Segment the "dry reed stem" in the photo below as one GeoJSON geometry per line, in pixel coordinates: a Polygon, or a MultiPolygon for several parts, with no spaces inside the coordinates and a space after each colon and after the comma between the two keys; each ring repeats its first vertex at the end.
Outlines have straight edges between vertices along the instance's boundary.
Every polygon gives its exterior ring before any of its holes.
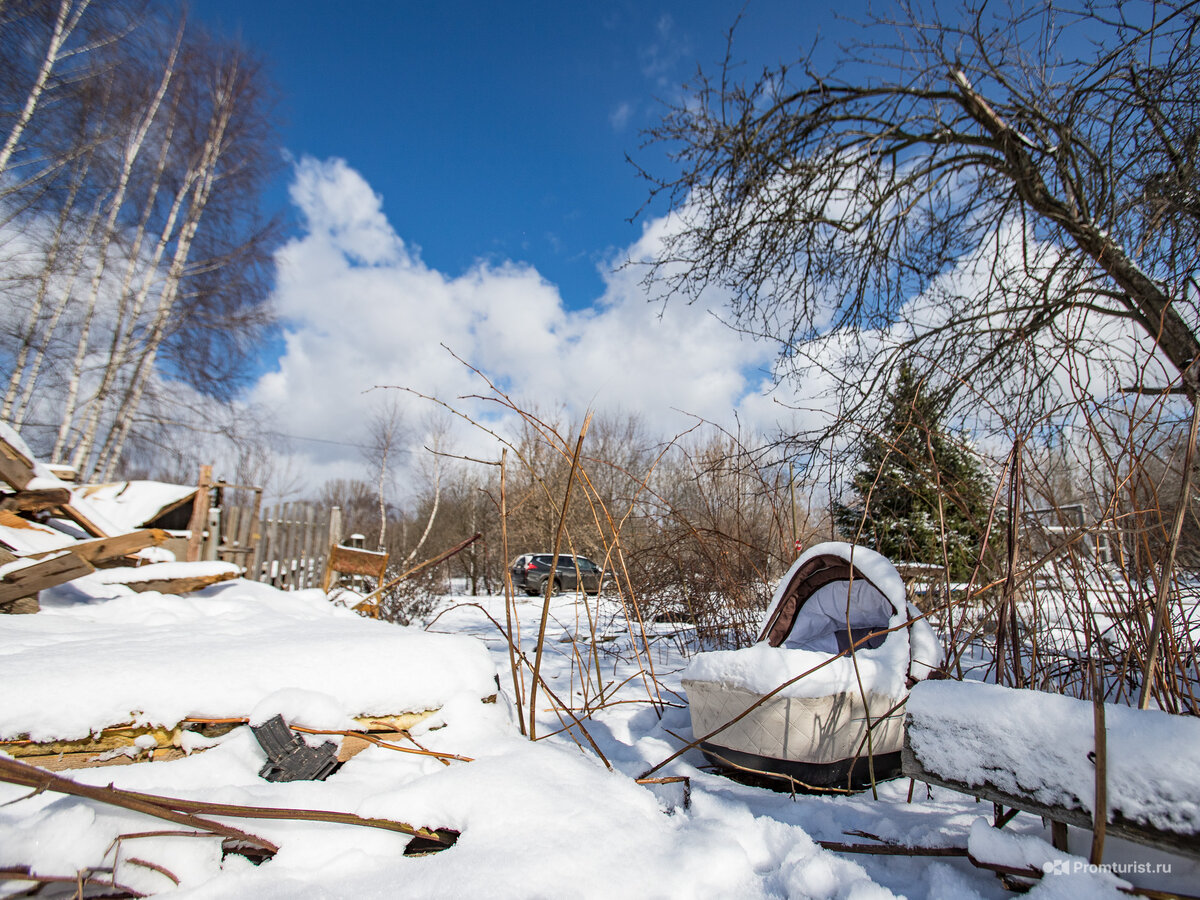
{"type": "MultiPolygon", "coordinates": [[[[115,877],[110,869],[86,869],[68,876],[35,875],[30,866],[0,867],[0,880],[26,881],[41,885],[60,884],[74,884],[77,892],[72,896],[83,898],[83,887],[93,885],[100,887],[107,887],[124,892],[122,896],[141,898],[146,895],[115,881],[115,877]],[[106,881],[95,876],[107,872],[111,877],[106,881]]],[[[26,896],[35,896],[41,888],[8,896],[12,898],[26,896]]]]}
{"type": "MultiPolygon", "coordinates": [[[[578,727],[603,763],[608,769],[612,770],[612,765],[586,729],[581,720],[574,716],[568,705],[563,703],[555,694],[541,675],[534,673],[537,681],[556,706],[553,710],[558,714],[559,708],[571,717],[574,726],[578,727]]],[[[471,603],[457,604],[439,614],[439,617],[453,609],[468,607],[477,609],[503,634],[504,630],[498,621],[479,603],[471,603]]],[[[533,666],[523,652],[517,650],[521,662],[532,671],[533,666]]],[[[532,736],[530,740],[539,740],[532,736]]]]}
{"type": "Polygon", "coordinates": [[[191,826],[205,832],[242,841],[262,849],[272,855],[278,851],[278,846],[267,840],[224,824],[199,817],[184,809],[178,809],[165,805],[166,798],[126,791],[110,787],[100,788],[82,784],[39,768],[0,756],[0,781],[89,799],[138,812],[179,824],[191,826]]]}
{"type": "Polygon", "coordinates": [[[127,864],[139,866],[156,872],[163,875],[171,881],[177,886],[180,884],[180,879],[168,869],[161,865],[150,861],[135,857],[130,857],[125,860],[127,864]]]}
{"type": "Polygon", "coordinates": [[[1194,400],[1183,467],[1183,475],[1179,498],[1173,519],[1167,553],[1162,565],[1162,572],[1159,579],[1154,618],[1143,672],[1142,685],[1138,706],[1142,710],[1148,707],[1166,612],[1167,599],[1184,517],[1190,503],[1192,471],[1197,443],[1197,435],[1200,428],[1200,404],[1194,400]]]}
{"type": "Polygon", "coordinates": [[[515,640],[520,640],[513,628],[514,619],[520,620],[515,614],[515,600],[512,583],[511,573],[508,566],[509,552],[507,526],[508,519],[506,485],[508,447],[502,447],[500,463],[500,518],[506,622],[508,626],[505,635],[508,647],[514,691],[514,700],[517,710],[519,730],[523,737],[527,734],[524,718],[524,693],[522,689],[523,673],[517,664],[515,640]]]}
{"type": "Polygon", "coordinates": [[[536,691],[539,682],[545,635],[555,580],[563,529],[568,508],[572,487],[579,464],[579,457],[584,439],[591,422],[592,416],[590,411],[585,418],[576,443],[554,540],[551,567],[544,586],[545,594],[535,651],[533,678],[530,688],[529,713],[529,737],[536,740],[536,691]]]}

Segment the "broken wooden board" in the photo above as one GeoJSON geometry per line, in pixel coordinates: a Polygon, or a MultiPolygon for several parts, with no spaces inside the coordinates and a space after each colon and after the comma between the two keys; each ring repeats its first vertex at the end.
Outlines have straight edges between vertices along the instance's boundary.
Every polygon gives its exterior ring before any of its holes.
{"type": "MultiPolygon", "coordinates": [[[[0,434],[0,479],[17,491],[24,491],[38,476],[36,462],[6,438],[4,434],[0,434]]],[[[69,519],[93,537],[102,537],[108,533],[94,520],[94,516],[69,501],[56,507],[69,519]]],[[[53,482],[58,480],[52,475],[47,475],[41,480],[53,482]]]]}
{"type": "MultiPolygon", "coordinates": [[[[188,750],[185,731],[203,738],[219,737],[238,727],[237,723],[182,723],[171,728],[156,726],[113,726],[83,739],[37,742],[24,738],[0,741],[0,750],[24,762],[53,771],[109,765],[127,765],[135,762],[160,761],[181,758],[188,750]]],[[[206,748],[193,746],[190,752],[199,752],[206,748]]]]}
{"type": "Polygon", "coordinates": [[[121,583],[135,592],[146,592],[155,591],[165,594],[178,595],[195,592],[219,583],[240,577],[240,573],[236,571],[230,571],[206,575],[177,577],[176,578],[108,583],[121,583]]]}
{"type": "Polygon", "coordinates": [[[125,559],[140,550],[163,543],[170,538],[170,534],[162,529],[144,529],[139,531],[84,540],[73,540],[71,536],[43,524],[24,518],[9,510],[0,510],[0,539],[12,544],[20,557],[37,559],[67,550],[98,567],[125,564],[125,559]]]}
{"type": "Polygon", "coordinates": [[[377,584],[381,584],[388,564],[389,553],[372,551],[335,544],[328,551],[326,567],[323,578],[322,588],[327,594],[336,574],[356,576],[371,576],[376,580],[377,584]]]}
{"type": "MultiPolygon", "coordinates": [[[[125,558],[143,549],[161,544],[171,536],[163,529],[144,529],[139,531],[113,536],[108,536],[70,543],[64,548],[99,567],[125,564],[125,558]]],[[[47,552],[28,554],[31,558],[47,555],[47,552]]]]}
{"type": "MultiPolygon", "coordinates": [[[[129,765],[147,762],[164,762],[182,758],[188,754],[179,748],[154,748],[135,755],[129,755],[122,753],[110,756],[88,752],[66,753],[47,756],[29,756],[21,761],[49,771],[60,771],[99,767],[129,765]]],[[[198,748],[195,752],[202,752],[202,748],[198,748]]]]}
{"type": "Polygon", "coordinates": [[[22,490],[0,497],[0,511],[28,512],[39,512],[60,507],[70,502],[71,496],[69,491],[65,488],[54,488],[38,490],[22,490]]]}
{"type": "Polygon", "coordinates": [[[179,561],[104,568],[96,574],[95,582],[106,585],[121,585],[137,592],[156,591],[167,594],[178,594],[187,593],[237,578],[243,574],[243,569],[236,564],[220,562],[183,563],[179,561]]]}
{"type": "Polygon", "coordinates": [[[35,470],[35,462],[0,434],[0,479],[16,490],[24,490],[29,483],[36,477],[35,470]]]}
{"type": "Polygon", "coordinates": [[[91,563],[71,552],[65,552],[8,572],[0,580],[0,606],[15,600],[34,596],[40,591],[94,572],[94,567],[91,563]]]}
{"type": "MultiPolygon", "coordinates": [[[[186,720],[171,727],[119,725],[106,728],[87,738],[36,742],[24,737],[0,741],[0,751],[33,765],[53,771],[176,759],[189,752],[186,732],[206,739],[219,737],[246,723],[246,718],[235,717],[223,720],[186,720]]],[[[361,716],[355,718],[356,726],[373,737],[393,744],[408,739],[408,730],[434,714],[436,709],[385,716],[361,716]]],[[[343,762],[372,744],[369,740],[347,735],[342,742],[339,758],[343,762]]],[[[199,752],[207,748],[191,746],[190,752],[199,752]]]]}

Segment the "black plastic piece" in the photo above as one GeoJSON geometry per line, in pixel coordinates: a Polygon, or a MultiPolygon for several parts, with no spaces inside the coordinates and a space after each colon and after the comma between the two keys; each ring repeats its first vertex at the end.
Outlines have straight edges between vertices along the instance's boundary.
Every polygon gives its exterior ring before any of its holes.
{"type": "Polygon", "coordinates": [[[436,839],[420,836],[413,837],[403,852],[403,856],[423,856],[442,851],[454,845],[460,835],[459,831],[452,829],[438,829],[433,831],[436,839]]]}
{"type": "Polygon", "coordinates": [[[260,777],[272,782],[288,782],[300,780],[311,780],[324,781],[338,766],[336,743],[328,741],[318,748],[312,748],[288,727],[281,716],[278,715],[260,725],[252,725],[251,729],[269,759],[259,771],[260,777]]]}
{"type": "MultiPolygon", "coordinates": [[[[699,747],[710,763],[741,780],[742,775],[759,775],[764,782],[771,781],[783,791],[790,791],[797,787],[788,777],[819,790],[826,788],[850,788],[861,791],[870,785],[872,767],[865,756],[826,763],[816,763],[768,757],[724,747],[703,741],[699,747]]],[[[901,773],[901,751],[874,755],[873,770],[877,782],[899,777],[901,773]]]]}

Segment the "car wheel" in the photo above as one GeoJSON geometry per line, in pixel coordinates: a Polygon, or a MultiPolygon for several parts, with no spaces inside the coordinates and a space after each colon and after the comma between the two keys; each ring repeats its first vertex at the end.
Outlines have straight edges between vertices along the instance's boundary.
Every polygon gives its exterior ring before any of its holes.
{"type": "Polygon", "coordinates": [[[562,592],[562,586],[560,580],[556,578],[553,580],[551,588],[551,596],[559,596],[562,592]]]}

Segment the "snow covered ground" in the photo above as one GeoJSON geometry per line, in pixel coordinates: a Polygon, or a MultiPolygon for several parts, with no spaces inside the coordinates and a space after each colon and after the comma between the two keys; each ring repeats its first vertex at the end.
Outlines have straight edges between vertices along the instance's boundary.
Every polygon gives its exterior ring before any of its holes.
{"type": "MultiPolygon", "coordinates": [[[[472,759],[448,762],[370,746],[323,782],[268,783],[257,775],[265,756],[246,728],[235,729],[209,749],[178,760],[68,772],[78,781],[186,798],[242,804],[336,810],[461,831],[454,848],[426,857],[403,857],[407,836],[375,829],[308,822],[225,820],[281,846],[275,858],[257,866],[235,854],[222,860],[219,838],[117,837],[177,827],[95,802],[0,783],[0,869],[29,865],[39,874],[72,876],[86,867],[115,869],[114,879],[136,891],[182,897],[673,897],[988,898],[1009,896],[995,876],[959,858],[849,855],[822,849],[816,841],[868,842],[853,831],[921,847],[957,846],[1041,868],[1059,860],[1039,819],[1021,814],[1000,833],[977,824],[992,808],[959,794],[916,786],[910,803],[907,780],[882,784],[877,795],[791,797],[708,773],[699,752],[690,752],[655,774],[691,776],[690,804],[681,784],[637,785],[635,777],[692,739],[679,675],[686,666],[673,624],[650,627],[651,658],[639,664],[618,602],[592,600],[595,646],[586,609],[569,596],[554,599],[542,672],[555,696],[577,708],[605,699],[584,725],[614,769],[608,771],[577,728],[566,732],[543,691],[538,693],[536,744],[518,734],[507,643],[491,620],[506,621],[503,598],[446,596],[430,618],[431,643],[419,631],[359,619],[312,590],[289,595],[242,581],[224,583],[183,599],[82,580],[43,594],[43,613],[0,618],[0,738],[23,730],[68,736],[127,711],[146,723],[196,712],[261,718],[276,711],[322,728],[345,726],[344,717],[442,705],[441,711],[412,730],[423,746],[472,759]],[[496,692],[495,674],[502,689],[496,703],[481,703],[481,689],[496,692]],[[640,675],[652,665],[658,686],[640,675]]],[[[1129,875],[1135,884],[1185,891],[1200,882],[1197,865],[1109,839],[1111,861],[1170,865],[1171,873],[1129,875]]],[[[1114,876],[1072,864],[1061,865],[1030,893],[1030,897],[1116,897],[1114,876]]],[[[531,660],[542,601],[521,597],[516,604],[521,646],[531,660]]],[[[0,877],[0,897],[29,887],[0,877]]],[[[1072,850],[1086,854],[1088,834],[1072,832],[1072,850]]]]}

